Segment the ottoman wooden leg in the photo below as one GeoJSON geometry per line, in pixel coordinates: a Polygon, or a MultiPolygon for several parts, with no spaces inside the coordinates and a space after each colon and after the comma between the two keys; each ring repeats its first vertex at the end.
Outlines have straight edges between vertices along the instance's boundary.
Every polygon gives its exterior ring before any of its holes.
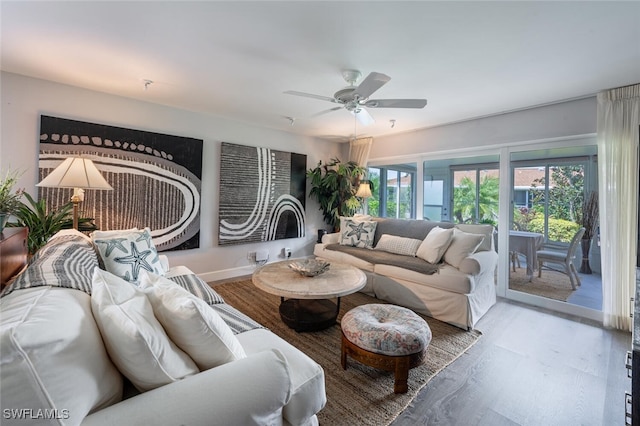
{"type": "Polygon", "coordinates": [[[408,390],[408,377],[410,366],[410,357],[408,356],[396,357],[395,369],[394,374],[395,379],[394,384],[394,393],[406,393],[408,390]]]}
{"type": "Polygon", "coordinates": [[[347,351],[345,339],[346,341],[346,339],[344,335],[342,335],[341,344],[341,365],[344,371],[347,367],[347,351]]]}

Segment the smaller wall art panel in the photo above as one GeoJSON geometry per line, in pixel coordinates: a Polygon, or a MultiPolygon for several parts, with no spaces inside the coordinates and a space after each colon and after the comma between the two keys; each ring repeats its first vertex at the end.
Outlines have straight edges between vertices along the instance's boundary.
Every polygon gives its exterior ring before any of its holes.
{"type": "Polygon", "coordinates": [[[240,145],[223,142],[221,146],[219,224],[219,245],[226,245],[259,242],[290,238],[298,238],[305,236],[305,221],[306,155],[286,152],[259,147],[240,145]]]}

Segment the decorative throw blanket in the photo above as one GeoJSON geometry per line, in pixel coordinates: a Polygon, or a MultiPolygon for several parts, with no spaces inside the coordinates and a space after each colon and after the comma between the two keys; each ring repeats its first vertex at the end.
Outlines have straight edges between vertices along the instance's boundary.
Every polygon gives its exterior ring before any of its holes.
{"type": "Polygon", "coordinates": [[[394,266],[429,275],[436,273],[439,269],[438,265],[429,263],[420,258],[396,254],[374,249],[367,249],[337,244],[328,244],[325,249],[343,252],[373,264],[382,264],[394,266]]]}
{"type": "Polygon", "coordinates": [[[230,327],[234,334],[238,334],[258,328],[266,328],[240,311],[225,303],[211,305],[211,308],[215,310],[225,322],[230,327]]]}
{"type": "Polygon", "coordinates": [[[16,290],[42,286],[54,286],[75,289],[91,294],[91,285],[94,268],[98,266],[97,258],[91,242],[79,236],[60,236],[53,239],[38,251],[31,260],[29,267],[4,289],[0,297],[4,297],[16,290]]]}

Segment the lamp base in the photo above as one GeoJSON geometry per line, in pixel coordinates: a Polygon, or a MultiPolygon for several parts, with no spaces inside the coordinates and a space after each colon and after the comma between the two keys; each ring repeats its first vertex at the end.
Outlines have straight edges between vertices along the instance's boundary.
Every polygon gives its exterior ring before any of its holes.
{"type": "Polygon", "coordinates": [[[73,229],[78,230],[78,213],[79,205],[80,201],[73,198],[72,197],[73,209],[73,229]]]}

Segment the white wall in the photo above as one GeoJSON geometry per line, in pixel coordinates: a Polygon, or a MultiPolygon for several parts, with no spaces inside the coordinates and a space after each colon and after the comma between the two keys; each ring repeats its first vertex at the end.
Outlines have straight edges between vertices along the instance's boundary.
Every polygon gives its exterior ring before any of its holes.
{"type": "Polygon", "coordinates": [[[184,264],[207,280],[221,279],[251,273],[252,269],[247,259],[247,252],[259,249],[269,250],[270,261],[279,260],[280,251],[284,246],[292,248],[294,258],[310,255],[317,237],[317,228],[326,228],[316,202],[306,199],[307,218],[306,237],[264,243],[217,247],[218,219],[218,186],[220,142],[228,142],[306,154],[308,169],[321,160],[345,156],[345,145],[254,126],[222,118],[139,101],[3,72],[0,75],[1,110],[0,151],[0,167],[3,171],[9,168],[25,171],[19,184],[34,196],[37,174],[40,114],[97,123],[200,139],[204,141],[203,156],[200,249],[167,253],[172,264],[184,264]]]}
{"type": "MultiPolygon", "coordinates": [[[[597,102],[595,96],[582,99],[472,120],[379,138],[375,138],[370,155],[370,161],[379,161],[392,158],[420,154],[430,155],[435,152],[480,149],[490,147],[524,143],[596,133],[596,124],[597,102]]],[[[428,114],[428,106],[424,114],[428,114]]]]}

